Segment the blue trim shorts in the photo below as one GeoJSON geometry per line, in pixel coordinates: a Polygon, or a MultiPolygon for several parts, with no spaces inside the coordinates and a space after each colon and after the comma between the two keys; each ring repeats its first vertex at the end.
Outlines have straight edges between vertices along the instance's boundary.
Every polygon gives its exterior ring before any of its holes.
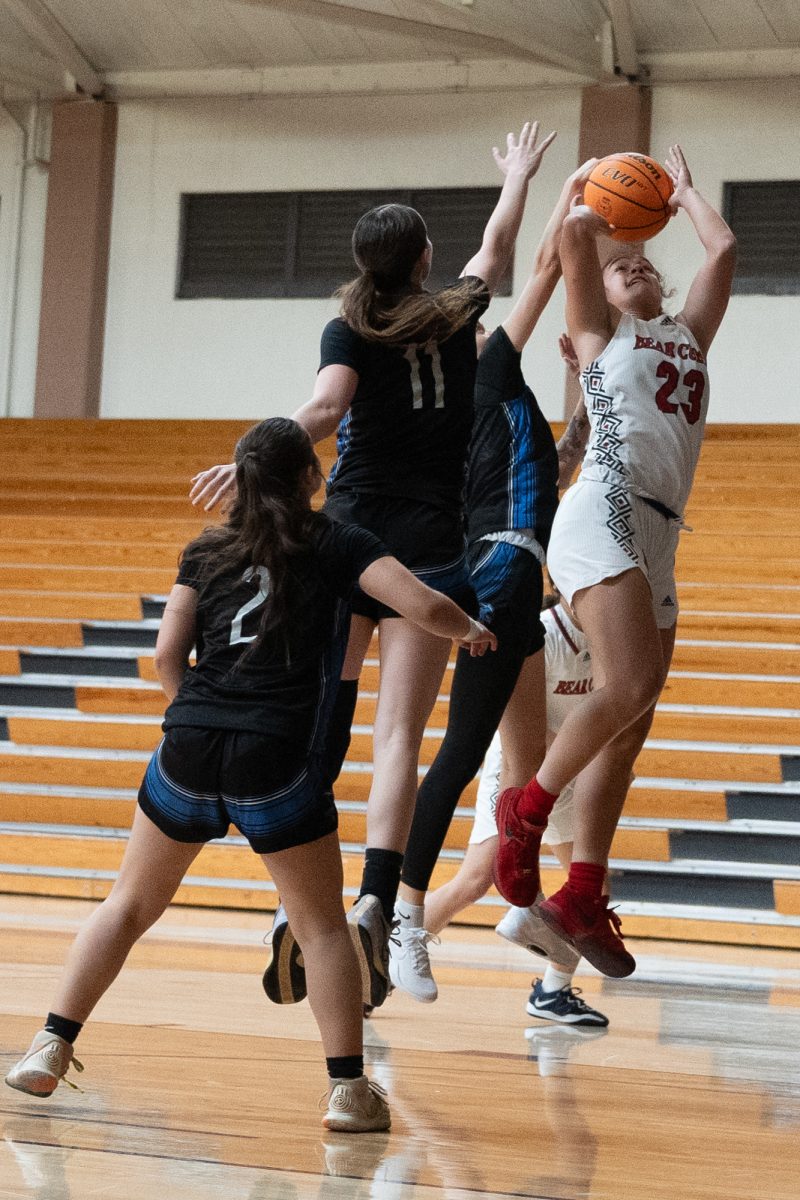
{"type": "Polygon", "coordinates": [[[308,843],[337,830],[338,817],[331,793],[324,789],[318,769],[288,750],[285,743],[268,735],[238,730],[180,726],[169,728],[149,762],[138,796],[139,807],[168,838],[185,843],[200,843],[224,837],[232,823],[257,853],[268,854],[308,843]]]}

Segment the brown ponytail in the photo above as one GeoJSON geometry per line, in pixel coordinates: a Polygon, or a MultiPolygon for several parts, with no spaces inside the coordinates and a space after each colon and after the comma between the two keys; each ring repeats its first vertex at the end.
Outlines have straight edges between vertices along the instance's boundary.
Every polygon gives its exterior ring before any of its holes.
{"type": "Polygon", "coordinates": [[[272,418],[259,423],[244,434],[235,448],[237,494],[223,526],[208,528],[184,550],[184,556],[196,556],[205,560],[201,568],[201,596],[221,576],[237,575],[252,566],[265,566],[269,574],[269,590],[257,636],[241,659],[257,652],[269,631],[283,629],[288,651],[288,634],[291,615],[304,606],[301,585],[294,568],[297,558],[309,552],[313,533],[321,518],[311,510],[306,483],[308,468],[320,469],[308,432],[289,418],[272,418]]]}
{"type": "Polygon", "coordinates": [[[467,323],[473,313],[483,288],[472,280],[463,280],[437,293],[430,293],[412,285],[412,274],[428,243],[425,222],[415,209],[400,204],[389,204],[371,210],[363,215],[356,224],[352,238],[353,256],[362,274],[338,290],[342,317],[357,334],[367,340],[388,343],[420,343],[445,340],[467,323]]]}

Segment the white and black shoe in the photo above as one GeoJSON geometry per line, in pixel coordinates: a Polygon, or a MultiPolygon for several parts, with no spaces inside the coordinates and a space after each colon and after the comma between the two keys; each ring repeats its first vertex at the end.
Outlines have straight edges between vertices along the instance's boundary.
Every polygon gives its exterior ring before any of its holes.
{"type": "Polygon", "coordinates": [[[303,1000],[307,994],[307,989],[304,962],[301,950],[290,928],[285,908],[281,904],[276,911],[270,938],[271,956],[262,978],[262,986],[269,999],[277,1004],[292,1004],[303,1000]]]}
{"type": "MultiPolygon", "coordinates": [[[[573,946],[548,927],[538,914],[538,901],[528,908],[511,907],[495,928],[495,932],[506,940],[522,947],[535,955],[561,965],[570,971],[574,971],[580,960],[580,955],[573,946]]],[[[539,900],[545,898],[540,894],[539,900]]]]}
{"type": "Polygon", "coordinates": [[[551,992],[544,991],[541,978],[533,981],[533,988],[526,1006],[526,1012],[532,1016],[561,1023],[565,1025],[604,1028],[610,1023],[605,1015],[589,1006],[581,997],[579,988],[567,987],[551,992]]]}

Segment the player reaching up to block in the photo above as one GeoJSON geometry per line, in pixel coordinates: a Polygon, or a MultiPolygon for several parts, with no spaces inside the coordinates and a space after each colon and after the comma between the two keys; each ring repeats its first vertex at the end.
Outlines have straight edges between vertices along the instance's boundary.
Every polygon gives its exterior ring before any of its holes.
{"type": "Polygon", "coordinates": [[[467,533],[470,579],[479,602],[481,618],[498,635],[498,652],[479,663],[459,653],[452,680],[447,727],[442,744],[419,788],[395,912],[399,927],[390,942],[391,981],[426,1002],[436,998],[436,985],[429,968],[424,912],[425,894],[460,796],[476,774],[502,717],[505,749],[504,786],[525,782],[540,764],[545,750],[544,630],[539,617],[543,596],[542,568],[558,497],[559,456],[551,430],[521,372],[521,356],[560,278],[559,245],[563,221],[596,161],[592,159],[568,178],[541,239],[530,277],[510,314],[492,334],[478,330],[479,358],[475,394],[475,412],[468,464],[467,533]],[[524,689],[515,685],[526,662],[524,689]]]}
{"type": "Polygon", "coordinates": [[[433,638],[466,642],[479,654],[495,642],[492,636],[444,595],[429,590],[393,558],[373,534],[313,512],[309,502],[321,484],[320,467],[307,432],[293,420],[279,418],[262,422],[246,433],[235,449],[237,496],[224,526],[208,529],[184,550],[177,582],[168,599],[156,646],[156,668],[170,703],[164,721],[165,735],[146,771],[124,859],[110,895],[86,923],[73,944],[49,1015],[26,1055],[5,1077],[9,1086],[42,1098],[51,1094],[73,1061],[73,1043],[90,1013],[117,976],[132,946],[165,910],[198,853],[209,840],[224,837],[232,822],[263,860],[280,893],[306,966],[304,982],[321,1035],[331,1083],[324,1126],[345,1132],[388,1129],[391,1120],[383,1091],[363,1075],[361,976],[342,904],[343,875],[335,808],[323,774],[323,743],[346,646],[350,597],[356,585],[379,602],[388,602],[433,638]],[[197,665],[189,670],[189,653],[197,645],[197,665]]]}
{"type": "Polygon", "coordinates": [[[670,207],[688,213],[706,255],[680,312],[674,319],[663,312],[661,278],[645,255],[625,249],[601,267],[595,237],[609,228],[592,210],[577,203],[564,224],[560,251],[567,296],[567,327],[576,350],[591,433],[580,476],[561,502],[553,527],[548,556],[549,573],[574,610],[587,636],[598,686],[565,721],[534,778],[524,787],[503,790],[496,806],[499,841],[493,877],[500,891],[513,905],[528,906],[539,893],[539,847],[548,818],[562,789],[577,775],[574,852],[566,886],[539,907],[541,918],[605,975],[626,976],[635,968],[603,891],[607,862],[632,766],[643,743],[671,661],[677,612],[673,563],[684,511],[700,450],[708,404],[707,354],[727,307],[735,264],[735,238],[724,220],[697,191],[679,145],[671,148],[665,164],[674,184],[670,207]]]}
{"type": "MultiPolygon", "coordinates": [[[[506,152],[493,155],[505,178],[499,201],[487,225],[481,246],[457,282],[433,294],[423,288],[431,266],[432,248],[423,219],[414,209],[394,203],[364,213],[353,232],[353,254],[360,274],[340,291],[342,315],[328,324],[322,334],[320,366],[312,399],[294,414],[316,443],[337,430],[338,458],[329,478],[325,511],[338,521],[354,522],[376,534],[402,563],[426,584],[466,604],[470,592],[463,533],[463,482],[473,415],[473,395],[477,362],[475,328],[510,259],[530,183],[554,134],[538,141],[538,123],[526,124],[518,137],[509,134],[506,152]]],[[[348,650],[329,733],[329,777],[332,784],[339,774],[348,746],[361,666],[376,627],[380,634],[380,680],[373,738],[373,775],[367,811],[367,847],[359,899],[348,917],[363,969],[365,1005],[381,1004],[388,990],[388,941],[400,873],[418,785],[418,757],[424,730],[439,691],[449,652],[447,645],[403,618],[394,605],[356,594],[348,650]]],[[[193,502],[212,505],[230,484],[228,468],[213,468],[195,478],[193,502]]],[[[292,938],[282,935],[272,957],[291,953],[292,938]]]]}

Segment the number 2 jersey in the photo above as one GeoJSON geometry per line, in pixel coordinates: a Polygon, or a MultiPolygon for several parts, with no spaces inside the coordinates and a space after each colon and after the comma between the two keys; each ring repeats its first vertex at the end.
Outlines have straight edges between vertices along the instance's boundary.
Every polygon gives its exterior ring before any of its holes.
{"type": "Polygon", "coordinates": [[[599,357],[580,374],[591,431],[580,478],[610,483],[660,503],[677,516],[682,516],[692,483],[703,438],[709,395],[706,360],[689,330],[665,314],[647,322],[624,313],[615,333],[599,357]]]}
{"type": "Polygon", "coordinates": [[[375,536],[357,526],[338,524],[318,513],[312,544],[292,560],[291,568],[297,579],[298,610],[291,613],[287,631],[270,630],[259,650],[243,658],[255,638],[269,593],[269,576],[264,567],[250,567],[233,575],[224,575],[203,586],[203,560],[190,553],[184,556],[176,583],[197,589],[196,644],[197,664],[187,671],[175,698],[165,712],[164,729],[179,726],[232,729],[276,736],[302,755],[319,750],[338,685],[349,629],[350,597],[366,567],[389,552],[375,536]]]}
{"type": "Polygon", "coordinates": [[[329,322],[322,334],[320,369],[335,364],[351,367],[359,376],[353,401],[337,432],[338,457],[328,480],[328,496],[341,489],[423,501],[448,510],[459,509],[463,501],[466,459],[473,418],[473,396],[477,364],[475,333],[477,321],[489,302],[489,293],[478,277],[464,277],[458,286],[471,285],[474,296],[473,311],[464,325],[444,341],[421,344],[399,345],[363,339],[339,317],[329,322]]]}

